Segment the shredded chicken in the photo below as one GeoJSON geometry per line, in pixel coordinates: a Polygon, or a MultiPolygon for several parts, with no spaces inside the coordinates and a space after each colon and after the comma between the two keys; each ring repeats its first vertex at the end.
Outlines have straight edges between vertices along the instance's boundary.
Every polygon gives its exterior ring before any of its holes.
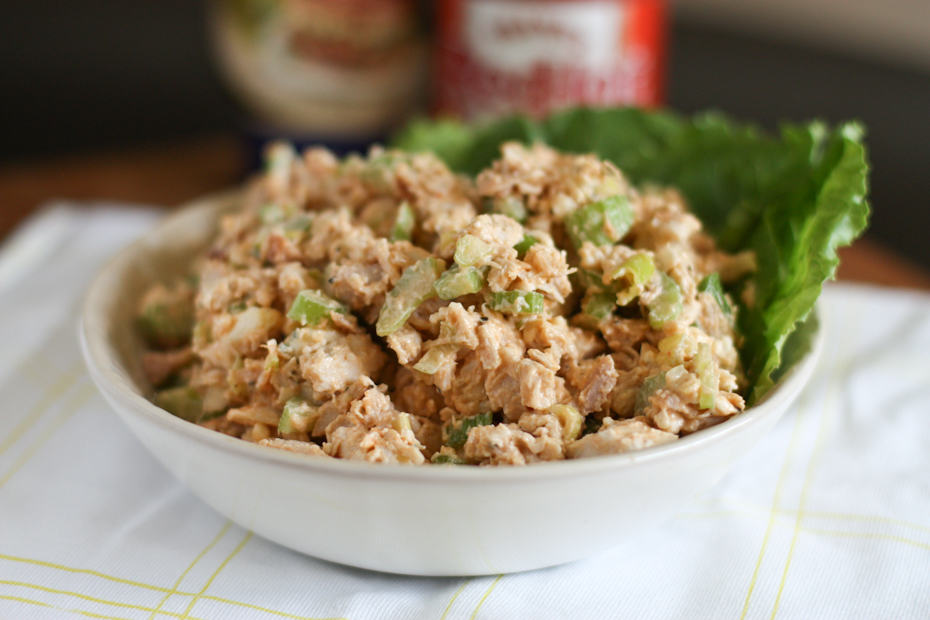
{"type": "Polygon", "coordinates": [[[299,154],[281,143],[268,150],[268,170],[245,189],[242,210],[221,217],[213,244],[193,266],[190,279],[152,287],[139,302],[140,333],[150,347],[140,362],[160,405],[194,423],[265,446],[311,456],[409,464],[450,462],[480,465],[511,465],[621,453],[663,444],[736,415],[745,408],[733,299],[719,286],[754,270],[754,256],[720,252],[675,189],[635,189],[615,166],[594,156],[560,153],[544,145],[506,143],[499,159],[473,179],[452,173],[436,156],[374,149],[367,156],[339,159],[322,148],[299,154]]]}

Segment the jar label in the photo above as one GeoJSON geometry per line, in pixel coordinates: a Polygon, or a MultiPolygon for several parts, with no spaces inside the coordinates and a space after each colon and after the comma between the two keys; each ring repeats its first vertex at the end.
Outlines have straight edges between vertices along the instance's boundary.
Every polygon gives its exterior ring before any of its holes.
{"type": "Polygon", "coordinates": [[[471,118],[495,115],[518,110],[537,115],[572,104],[621,104],[654,105],[659,103],[664,40],[664,4],[656,0],[443,0],[439,10],[439,27],[436,57],[435,102],[438,113],[471,118]]]}

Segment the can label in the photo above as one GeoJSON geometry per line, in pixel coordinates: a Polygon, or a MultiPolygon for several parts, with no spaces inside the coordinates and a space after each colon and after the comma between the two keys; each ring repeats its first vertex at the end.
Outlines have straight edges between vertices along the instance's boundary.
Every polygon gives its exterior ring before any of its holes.
{"type": "Polygon", "coordinates": [[[515,111],[541,115],[558,108],[578,104],[629,104],[649,106],[660,103],[665,39],[664,3],[660,0],[442,0],[439,10],[437,50],[435,59],[434,100],[437,113],[473,119],[515,111]]]}

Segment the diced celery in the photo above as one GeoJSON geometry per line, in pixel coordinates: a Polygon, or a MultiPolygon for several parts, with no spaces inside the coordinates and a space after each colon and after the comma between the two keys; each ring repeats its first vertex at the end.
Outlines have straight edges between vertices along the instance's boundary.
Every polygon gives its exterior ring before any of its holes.
{"type": "Polygon", "coordinates": [[[655,329],[659,329],[666,323],[678,317],[682,310],[682,293],[680,287],[676,281],[665,273],[660,273],[661,291],[647,306],[649,325],[655,329]]]}
{"type": "Polygon", "coordinates": [[[280,205],[276,203],[269,203],[259,208],[259,215],[262,225],[271,225],[281,222],[285,219],[286,215],[285,209],[280,205]]]}
{"type": "Polygon", "coordinates": [[[413,369],[426,374],[431,375],[436,373],[443,362],[449,358],[450,354],[450,350],[445,346],[435,346],[429,349],[413,367],[413,369]]]}
{"type": "Polygon", "coordinates": [[[380,336],[384,337],[400,329],[406,322],[419,305],[428,299],[436,295],[433,285],[445,268],[445,261],[434,257],[427,257],[406,268],[394,287],[387,295],[376,324],[376,333],[380,336]]]}
{"type": "Polygon", "coordinates": [[[485,262],[490,255],[492,249],[490,245],[474,235],[465,234],[457,240],[454,256],[454,262],[459,265],[464,266],[470,266],[485,262]]]}
{"type": "Polygon", "coordinates": [[[443,431],[445,444],[453,448],[462,448],[467,440],[470,429],[480,426],[490,425],[492,422],[492,415],[489,411],[473,416],[464,418],[457,422],[452,422],[444,427],[443,431]]]}
{"type": "Polygon", "coordinates": [[[516,249],[520,258],[523,258],[528,250],[534,245],[538,243],[538,239],[533,236],[525,233],[521,241],[514,245],[514,249],[516,249]]]}
{"type": "Polygon", "coordinates": [[[583,312],[598,320],[603,319],[610,315],[617,305],[616,295],[611,290],[602,290],[589,295],[583,306],[583,312]]]}
{"type": "MultiPolygon", "coordinates": [[[[276,351],[273,347],[269,347],[268,353],[266,355],[263,365],[263,370],[270,372],[276,371],[280,366],[280,359],[276,351]]],[[[271,342],[275,342],[273,339],[271,342]]]]}
{"type": "Polygon", "coordinates": [[[566,230],[576,248],[580,248],[585,241],[598,245],[608,245],[620,241],[633,224],[634,215],[628,200],[625,196],[619,195],[600,200],[589,204],[574,211],[566,220],[566,230]]]}
{"type": "Polygon", "coordinates": [[[226,385],[228,392],[230,392],[234,399],[245,399],[248,397],[249,387],[248,383],[244,380],[242,371],[244,364],[241,355],[236,354],[235,360],[226,374],[226,385]]]}
{"type": "Polygon", "coordinates": [[[312,227],[312,217],[304,213],[300,213],[295,216],[287,220],[284,224],[284,235],[292,241],[299,242],[312,227]]]}
{"type": "Polygon", "coordinates": [[[139,315],[138,324],[144,338],[150,345],[166,348],[173,348],[181,345],[189,341],[191,337],[194,323],[194,316],[192,304],[187,299],[173,299],[167,298],[146,304],[139,315]]]}
{"type": "Polygon", "coordinates": [[[565,441],[571,441],[577,438],[581,434],[584,418],[575,406],[564,404],[556,404],[549,408],[550,413],[556,416],[562,428],[562,436],[565,441]]]}
{"type": "Polygon", "coordinates": [[[390,237],[390,241],[408,241],[411,239],[415,224],[415,214],[413,209],[408,202],[402,202],[399,206],[394,224],[391,230],[390,237]]]}
{"type": "Polygon", "coordinates": [[[368,160],[359,174],[359,178],[367,185],[375,191],[386,193],[390,192],[393,186],[394,167],[401,160],[392,153],[383,153],[368,160]]]}
{"type": "Polygon", "coordinates": [[[505,215],[521,223],[525,222],[528,214],[527,210],[522,200],[516,197],[510,196],[502,197],[486,198],[484,202],[486,212],[505,215]]]}
{"type": "Polygon", "coordinates": [[[615,195],[621,193],[624,188],[620,178],[617,176],[606,176],[598,186],[599,195],[615,195]]]}
{"type": "Polygon", "coordinates": [[[457,465],[461,465],[466,464],[464,460],[455,455],[442,453],[436,452],[438,453],[433,454],[430,460],[432,464],[457,465]]]}
{"type": "Polygon", "coordinates": [[[406,431],[412,431],[412,428],[409,414],[405,412],[399,412],[392,421],[392,426],[398,433],[402,433],[406,431]]]}
{"type": "Polygon", "coordinates": [[[226,412],[225,410],[216,410],[218,411],[206,412],[202,414],[197,422],[202,423],[224,416],[226,412]]]}
{"type": "Polygon", "coordinates": [[[182,386],[157,391],[153,400],[156,405],[178,417],[191,422],[198,422],[203,412],[202,399],[197,391],[187,386],[182,386]]]}
{"type": "Polygon", "coordinates": [[[537,314],[543,312],[544,308],[544,296],[540,293],[532,291],[505,291],[491,293],[489,305],[493,310],[510,314],[537,314]]]}
{"type": "Polygon", "coordinates": [[[294,148],[289,144],[282,142],[277,142],[270,145],[264,152],[264,157],[265,169],[268,177],[277,188],[282,189],[285,187],[289,178],[292,165],[298,156],[294,148]]]}
{"type": "Polygon", "coordinates": [[[312,222],[312,218],[309,214],[303,213],[299,213],[285,223],[284,228],[290,231],[307,231],[311,228],[312,222]]]}
{"type": "Polygon", "coordinates": [[[696,351],[696,344],[693,335],[687,331],[677,331],[661,339],[658,343],[658,349],[668,360],[676,364],[681,364],[685,359],[689,359],[695,355],[696,351]]]}
{"type": "Polygon", "coordinates": [[[703,410],[715,408],[718,385],[717,370],[716,364],[711,352],[710,344],[705,342],[700,344],[694,362],[695,371],[698,376],[700,382],[699,397],[699,408],[703,410]]]}
{"type": "Polygon", "coordinates": [[[278,432],[282,434],[288,434],[296,432],[307,432],[320,413],[316,408],[302,398],[291,398],[286,402],[278,423],[278,432]]]}
{"type": "Polygon", "coordinates": [[[625,305],[641,294],[644,284],[650,280],[655,272],[655,264],[650,255],[643,253],[638,253],[626,260],[611,275],[611,280],[623,279],[628,285],[617,293],[617,304],[625,305]]]}
{"type": "Polygon", "coordinates": [[[346,313],[347,309],[340,303],[317,290],[305,289],[298,293],[287,314],[288,318],[299,322],[303,325],[316,326],[324,319],[329,318],[332,312],[346,313]]]}
{"type": "Polygon", "coordinates": [[[434,288],[439,298],[445,300],[451,300],[461,296],[479,292],[484,286],[485,279],[481,270],[472,266],[462,267],[454,265],[445,271],[434,284],[434,288]]]}
{"type": "Polygon", "coordinates": [[[707,276],[701,280],[698,286],[698,292],[708,292],[715,300],[725,315],[730,316],[732,313],[732,308],[726,298],[722,286],[719,274],[715,272],[707,276]]]}
{"type": "Polygon", "coordinates": [[[664,388],[666,384],[665,373],[663,372],[646,378],[637,393],[635,401],[634,410],[637,414],[648,406],[650,397],[658,390],[664,388]]]}
{"type": "Polygon", "coordinates": [[[637,253],[632,256],[622,263],[611,275],[611,279],[626,278],[630,283],[637,284],[643,284],[651,278],[655,271],[655,265],[653,260],[649,254],[641,253],[637,253]]]}
{"type": "Polygon", "coordinates": [[[211,325],[206,321],[199,321],[194,324],[192,331],[192,341],[195,348],[201,347],[212,342],[213,341],[211,325]]]}

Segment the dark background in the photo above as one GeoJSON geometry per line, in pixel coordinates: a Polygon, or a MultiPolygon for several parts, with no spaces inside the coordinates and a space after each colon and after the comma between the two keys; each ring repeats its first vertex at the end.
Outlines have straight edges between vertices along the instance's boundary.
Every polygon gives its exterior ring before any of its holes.
{"type": "MultiPolygon", "coordinates": [[[[61,154],[114,148],[242,129],[246,116],[229,94],[212,62],[206,23],[207,3],[195,0],[85,0],[65,2],[4,1],[0,37],[0,162],[39,160],[61,154]]],[[[873,167],[871,236],[925,266],[930,266],[930,256],[925,239],[930,223],[927,197],[930,193],[930,75],[920,69],[882,60],[869,60],[764,36],[747,34],[681,18],[671,24],[668,82],[668,105],[685,113],[713,107],[772,128],[781,120],[804,120],[816,117],[834,121],[856,118],[865,122],[873,167]]]]}

